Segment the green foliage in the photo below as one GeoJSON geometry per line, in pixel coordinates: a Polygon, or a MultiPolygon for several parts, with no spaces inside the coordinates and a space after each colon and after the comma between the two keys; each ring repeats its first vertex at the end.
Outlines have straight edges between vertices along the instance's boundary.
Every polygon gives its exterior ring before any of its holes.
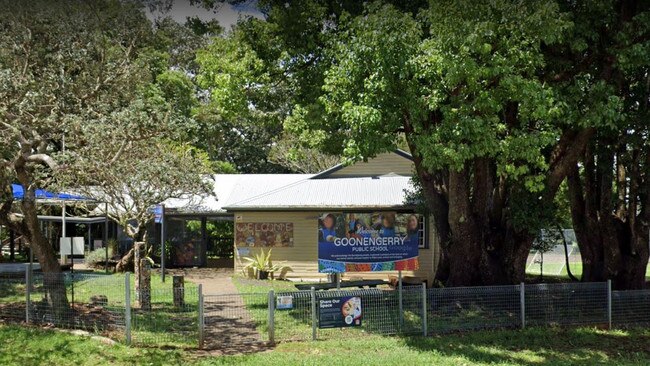
{"type": "Polygon", "coordinates": [[[269,249],[267,253],[262,248],[258,253],[254,254],[250,257],[242,257],[247,263],[244,267],[244,269],[253,269],[255,273],[264,272],[274,273],[275,272],[281,272],[286,269],[290,270],[289,266],[283,265],[284,262],[274,264],[271,258],[272,250],[273,249],[269,249]]]}
{"type": "Polygon", "coordinates": [[[107,259],[112,259],[116,253],[110,245],[108,248],[108,254],[105,248],[100,248],[92,251],[88,253],[84,256],[84,261],[87,266],[94,268],[104,268],[107,259]]]}
{"type": "Polygon", "coordinates": [[[238,173],[237,169],[235,167],[232,163],[224,161],[213,161],[212,164],[212,169],[215,173],[220,174],[234,174],[238,173]]]}
{"type": "Polygon", "coordinates": [[[395,148],[396,135],[408,122],[415,131],[410,138],[423,154],[424,164],[430,171],[444,168],[459,169],[477,157],[490,157],[498,159],[498,174],[516,179],[524,176],[529,190],[539,191],[543,182],[533,174],[548,167],[543,150],[556,141],[559,131],[553,124],[561,112],[551,89],[535,75],[544,64],[540,43],[555,43],[570,25],[551,2],[535,2],[524,6],[509,2],[494,2],[487,5],[468,3],[463,6],[455,2],[436,2],[418,18],[388,5],[372,5],[367,8],[367,16],[355,19],[335,41],[331,56],[337,61],[327,73],[324,88],[326,92],[322,99],[331,122],[338,132],[334,134],[317,132],[315,136],[330,136],[322,143],[330,145],[343,140],[345,155],[355,160],[395,148]],[[508,125],[506,107],[517,103],[517,125],[508,125]],[[440,121],[433,126],[432,117],[440,121]]]}
{"type": "Polygon", "coordinates": [[[224,38],[215,38],[211,44],[197,54],[197,62],[201,68],[197,78],[198,85],[209,92],[210,102],[197,109],[196,118],[201,125],[199,133],[200,139],[197,144],[207,150],[213,160],[229,162],[237,171],[244,173],[268,173],[286,171],[281,167],[268,161],[268,156],[274,138],[281,134],[282,129],[281,122],[283,111],[279,98],[281,91],[269,85],[269,73],[262,62],[251,48],[239,38],[240,33],[236,32],[224,38]]]}

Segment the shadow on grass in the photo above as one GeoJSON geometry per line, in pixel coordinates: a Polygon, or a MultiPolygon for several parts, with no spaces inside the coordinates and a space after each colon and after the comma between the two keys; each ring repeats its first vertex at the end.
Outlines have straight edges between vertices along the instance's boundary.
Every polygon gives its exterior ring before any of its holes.
{"type": "Polygon", "coordinates": [[[525,330],[505,330],[458,334],[430,337],[408,337],[404,339],[408,347],[421,352],[437,352],[443,355],[462,357],[473,362],[488,363],[511,363],[521,365],[558,364],[587,365],[625,361],[635,363],[647,361],[650,356],[650,334],[648,330],[615,331],[611,332],[601,331],[594,328],[533,328],[525,330]]]}
{"type": "Polygon", "coordinates": [[[161,346],[188,347],[196,347],[198,344],[198,309],[194,306],[187,306],[181,309],[175,308],[171,306],[161,306],[156,303],[156,307],[150,311],[145,311],[137,309],[132,309],[132,315],[133,323],[132,329],[134,342],[139,345],[148,345],[153,344],[161,346]]]}

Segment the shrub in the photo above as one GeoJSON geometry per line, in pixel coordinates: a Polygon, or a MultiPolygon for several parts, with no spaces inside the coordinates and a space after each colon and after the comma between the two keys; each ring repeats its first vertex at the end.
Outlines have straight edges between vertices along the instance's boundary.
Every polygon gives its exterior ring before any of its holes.
{"type": "MultiPolygon", "coordinates": [[[[85,257],[85,262],[88,267],[97,268],[103,268],[106,263],[106,248],[100,248],[95,250],[88,253],[85,257]]],[[[110,245],[108,247],[108,258],[110,262],[115,253],[115,249],[110,245]]]]}

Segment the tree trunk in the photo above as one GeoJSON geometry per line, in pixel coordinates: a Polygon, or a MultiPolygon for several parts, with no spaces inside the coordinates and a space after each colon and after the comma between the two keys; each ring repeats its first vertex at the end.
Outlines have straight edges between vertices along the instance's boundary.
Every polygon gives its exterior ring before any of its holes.
{"type": "Polygon", "coordinates": [[[70,310],[67,298],[63,275],[61,268],[58,262],[53,248],[42,233],[39,225],[35,200],[35,194],[34,189],[24,186],[25,197],[22,203],[22,212],[24,216],[23,222],[25,230],[21,233],[31,244],[35,254],[38,258],[44,278],[44,287],[46,294],[46,300],[52,311],[56,321],[60,321],[66,319],[66,315],[70,310]]]}
{"type": "MultiPolygon", "coordinates": [[[[599,153],[598,167],[589,150],[586,154],[583,174],[580,174],[577,165],[568,177],[568,184],[573,224],[581,254],[583,270],[581,280],[585,282],[601,282],[610,279],[615,289],[640,289],[644,287],[649,253],[647,228],[641,221],[636,219],[636,205],[631,205],[632,209],[623,209],[620,204],[614,207],[612,191],[614,184],[613,173],[615,168],[612,160],[599,153]]],[[[632,193],[630,200],[635,201],[632,193]]]]}
{"type": "Polygon", "coordinates": [[[449,171],[448,195],[450,203],[448,213],[449,226],[453,235],[448,249],[449,267],[450,272],[447,281],[447,286],[458,286],[475,285],[481,283],[479,268],[479,261],[481,256],[480,231],[481,227],[477,224],[471,211],[469,180],[468,168],[466,167],[460,171],[449,171]]]}
{"type": "Polygon", "coordinates": [[[131,248],[117,263],[114,269],[118,272],[125,272],[130,270],[134,270],[134,262],[135,252],[134,248],[131,248]]]}
{"type": "Polygon", "coordinates": [[[506,234],[502,235],[493,232],[489,233],[492,237],[488,245],[484,246],[481,256],[480,269],[483,284],[490,285],[518,284],[525,281],[525,274],[526,264],[530,249],[533,243],[533,236],[525,232],[515,233],[513,228],[506,227],[506,234]]]}
{"type": "MultiPolygon", "coordinates": [[[[408,112],[404,112],[404,130],[422,192],[431,211],[436,229],[434,242],[439,244],[441,252],[435,278],[449,286],[465,286],[521,283],[525,278],[525,265],[534,237],[526,228],[517,228],[513,222],[513,200],[510,192],[517,188],[526,190],[508,181],[507,177],[497,175],[497,162],[492,157],[479,157],[467,162],[458,172],[448,168],[432,171],[427,168],[415,139],[440,122],[443,117],[441,113],[435,111],[417,126],[423,130],[417,132],[408,112]]],[[[565,132],[554,150],[542,200],[537,205],[552,202],[570,167],[576,164],[593,133],[592,129],[565,132]]],[[[506,122],[513,125],[517,123],[517,109],[514,103],[508,106],[506,113],[506,122]]]]}

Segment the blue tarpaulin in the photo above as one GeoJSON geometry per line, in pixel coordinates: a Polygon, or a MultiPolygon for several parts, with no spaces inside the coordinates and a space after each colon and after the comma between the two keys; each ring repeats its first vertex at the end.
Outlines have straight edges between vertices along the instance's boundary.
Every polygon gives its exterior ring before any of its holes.
{"type": "MultiPolygon", "coordinates": [[[[83,200],[87,200],[87,198],[70,194],[62,193],[55,193],[51,192],[41,189],[36,189],[36,199],[41,200],[69,200],[74,201],[83,200]]],[[[12,184],[13,195],[14,199],[19,200],[24,199],[24,191],[22,186],[18,184],[12,184]]]]}

